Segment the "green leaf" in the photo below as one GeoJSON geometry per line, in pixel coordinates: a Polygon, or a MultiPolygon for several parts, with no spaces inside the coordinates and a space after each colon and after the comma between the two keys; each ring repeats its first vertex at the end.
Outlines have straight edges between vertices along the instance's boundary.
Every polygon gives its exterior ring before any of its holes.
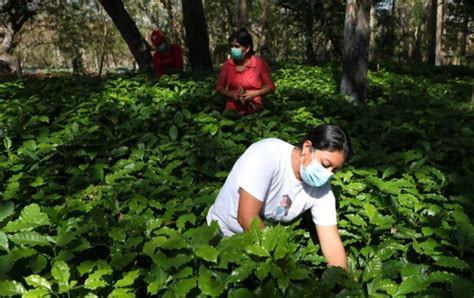
{"type": "Polygon", "coordinates": [[[108,275],[112,274],[112,270],[108,265],[107,267],[99,269],[89,275],[84,284],[85,288],[93,290],[107,286],[109,284],[102,278],[106,275],[108,275]]]}
{"type": "Polygon", "coordinates": [[[177,129],[176,125],[171,125],[171,127],[170,127],[168,132],[169,136],[172,141],[176,141],[178,136],[178,127],[177,129]]]}
{"type": "Polygon", "coordinates": [[[464,269],[469,269],[469,266],[465,261],[455,257],[445,256],[433,256],[433,258],[436,262],[435,263],[436,265],[449,268],[464,269]]]}
{"type": "Polygon", "coordinates": [[[229,298],[254,298],[258,297],[257,295],[249,290],[244,288],[242,288],[234,289],[234,288],[229,291],[229,298]]]}
{"type": "Polygon", "coordinates": [[[0,295],[5,296],[11,296],[24,294],[26,291],[24,287],[20,282],[8,280],[4,280],[0,281],[0,295]]]}
{"type": "Polygon", "coordinates": [[[34,288],[36,289],[31,289],[24,293],[21,297],[24,298],[32,298],[45,297],[49,297],[48,293],[49,294],[51,294],[50,290],[43,288],[34,288]]]}
{"type": "Polygon", "coordinates": [[[11,202],[6,202],[0,205],[0,222],[1,222],[5,219],[14,214],[15,207],[13,203],[11,202]]]}
{"type": "Polygon", "coordinates": [[[174,285],[175,292],[177,297],[186,297],[187,294],[195,287],[196,283],[196,280],[193,276],[192,278],[182,279],[176,282],[175,287],[174,285]]]}
{"type": "Polygon", "coordinates": [[[140,270],[136,270],[128,272],[127,272],[124,277],[116,282],[114,286],[115,288],[122,287],[126,287],[132,285],[136,279],[140,276],[140,270]]]}
{"type": "Polygon", "coordinates": [[[390,177],[397,172],[397,168],[393,167],[389,167],[383,172],[382,179],[385,179],[390,177]]]}
{"type": "Polygon", "coordinates": [[[49,290],[51,290],[51,285],[45,278],[35,274],[33,275],[31,275],[25,278],[25,280],[27,283],[27,284],[36,288],[40,287],[41,288],[45,288],[49,290]]]}
{"type": "Polygon", "coordinates": [[[204,295],[215,296],[213,297],[218,296],[223,293],[225,285],[224,281],[220,281],[216,278],[213,278],[212,273],[212,272],[202,265],[200,266],[199,272],[198,285],[201,291],[204,295]]]}
{"type": "Polygon", "coordinates": [[[57,282],[59,286],[59,292],[62,293],[67,292],[69,288],[69,283],[70,273],[68,265],[64,261],[60,260],[56,260],[58,261],[55,261],[52,268],[51,273],[53,277],[57,282]]]}
{"type": "Polygon", "coordinates": [[[392,296],[395,294],[398,289],[398,284],[393,281],[389,279],[374,279],[370,287],[369,296],[373,296],[375,294],[379,291],[383,291],[392,296]]]}
{"type": "Polygon", "coordinates": [[[0,249],[1,249],[8,252],[9,250],[9,245],[8,241],[7,236],[4,232],[0,231],[0,249]]]}
{"type": "Polygon", "coordinates": [[[11,139],[7,136],[5,136],[3,140],[3,142],[4,146],[7,151],[11,151],[10,150],[12,146],[12,142],[11,139]]]}
{"type": "Polygon", "coordinates": [[[397,291],[394,295],[405,295],[407,294],[420,292],[425,290],[428,286],[429,285],[427,281],[420,277],[416,276],[412,276],[412,277],[406,279],[402,281],[402,282],[399,286],[397,291]]]}
{"type": "Polygon", "coordinates": [[[17,244],[24,245],[28,245],[32,246],[37,245],[42,246],[46,246],[50,245],[50,242],[55,242],[52,238],[48,236],[44,236],[34,231],[29,231],[25,232],[19,232],[11,236],[10,235],[10,240],[15,243],[17,244]]]}
{"type": "Polygon", "coordinates": [[[247,253],[262,257],[270,257],[270,255],[268,251],[263,247],[260,245],[256,244],[245,247],[245,250],[247,253]]]}
{"type": "Polygon", "coordinates": [[[207,261],[212,262],[217,262],[218,254],[219,256],[219,251],[215,248],[209,245],[200,245],[196,247],[194,251],[197,256],[207,261]]]}
{"type": "Polygon", "coordinates": [[[374,278],[382,273],[382,262],[379,256],[375,256],[371,258],[370,258],[366,264],[363,275],[363,281],[366,282],[374,278]]]}
{"type": "Polygon", "coordinates": [[[35,203],[27,206],[22,210],[18,219],[14,221],[10,222],[2,229],[6,232],[14,232],[26,230],[32,230],[37,227],[51,224],[49,220],[48,214],[41,212],[40,206],[35,203]]]}
{"type": "Polygon", "coordinates": [[[367,226],[366,222],[360,215],[356,214],[347,214],[346,216],[350,221],[352,223],[358,226],[365,227],[367,226]]]}
{"type": "Polygon", "coordinates": [[[227,283],[236,283],[241,282],[248,278],[256,268],[256,263],[251,261],[244,261],[240,266],[234,269],[230,275],[227,281],[227,283]]]}
{"type": "Polygon", "coordinates": [[[116,288],[106,297],[115,298],[113,297],[122,298],[134,298],[136,297],[135,290],[131,288],[116,288]]]}

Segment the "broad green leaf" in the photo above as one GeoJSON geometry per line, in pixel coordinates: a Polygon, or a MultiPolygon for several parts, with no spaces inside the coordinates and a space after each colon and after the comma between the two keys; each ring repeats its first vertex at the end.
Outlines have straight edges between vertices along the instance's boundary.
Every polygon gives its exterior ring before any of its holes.
{"type": "Polygon", "coordinates": [[[402,282],[399,286],[395,295],[404,295],[413,293],[417,293],[425,290],[428,286],[428,282],[424,279],[420,277],[414,276],[411,277],[406,279],[402,281],[402,282]]]}
{"type": "Polygon", "coordinates": [[[290,283],[290,279],[285,275],[281,275],[277,280],[277,282],[278,286],[283,293],[285,293],[290,283]]]}
{"type": "Polygon", "coordinates": [[[214,278],[212,272],[208,269],[202,265],[200,266],[199,272],[198,285],[201,291],[204,295],[207,295],[215,297],[218,296],[223,293],[225,285],[225,281],[219,281],[218,279],[214,278]]]}
{"type": "Polygon", "coordinates": [[[12,142],[10,138],[7,136],[5,136],[3,140],[3,143],[6,150],[8,151],[10,150],[12,146],[12,142]]]}
{"type": "Polygon", "coordinates": [[[134,298],[136,297],[135,290],[131,288],[116,288],[106,297],[115,298],[134,298]]]}
{"type": "Polygon", "coordinates": [[[50,242],[55,242],[53,241],[55,240],[48,236],[44,236],[34,231],[29,231],[25,232],[19,232],[10,236],[10,240],[15,243],[17,244],[24,245],[30,245],[32,246],[37,245],[42,246],[46,246],[50,245],[50,242]]]}
{"type": "Polygon", "coordinates": [[[469,269],[469,266],[465,261],[455,257],[445,256],[432,256],[435,261],[436,261],[435,264],[439,266],[450,268],[463,269],[469,269]]]}
{"type": "Polygon", "coordinates": [[[180,279],[182,280],[177,281],[174,287],[177,297],[186,297],[186,296],[196,285],[196,280],[193,276],[192,278],[180,279]]]}
{"type": "Polygon", "coordinates": [[[265,250],[269,252],[274,251],[275,247],[279,244],[281,245],[285,245],[286,239],[283,239],[284,237],[287,238],[287,232],[282,226],[278,225],[274,227],[266,229],[263,233],[262,240],[262,245],[265,250]]]}
{"type": "Polygon", "coordinates": [[[295,268],[288,272],[288,275],[289,279],[294,280],[301,280],[308,279],[310,275],[310,271],[308,269],[304,268],[295,268]]]}
{"type": "Polygon", "coordinates": [[[352,223],[358,226],[365,227],[367,226],[367,224],[366,222],[360,215],[356,214],[347,214],[346,216],[350,221],[352,223]]]}
{"type": "Polygon", "coordinates": [[[232,270],[231,274],[228,278],[227,283],[236,283],[241,282],[248,278],[252,273],[255,269],[257,265],[255,262],[249,261],[245,261],[238,267],[232,270]]]}
{"type": "Polygon", "coordinates": [[[393,167],[389,167],[383,172],[382,179],[385,179],[390,177],[397,172],[397,168],[393,167]]]}
{"type": "Polygon", "coordinates": [[[193,256],[190,254],[185,254],[181,253],[177,254],[172,257],[166,255],[162,252],[161,251],[157,251],[152,257],[153,260],[155,264],[164,267],[178,267],[182,265],[187,263],[193,259],[193,256]]]}
{"type": "Polygon", "coordinates": [[[253,245],[251,245],[246,247],[245,250],[247,253],[262,257],[270,257],[270,255],[268,251],[262,246],[257,244],[253,245]]]}
{"type": "Polygon", "coordinates": [[[47,214],[42,212],[38,204],[34,203],[27,206],[22,210],[18,219],[10,222],[2,229],[6,232],[14,232],[26,230],[31,230],[37,227],[51,224],[50,223],[49,218],[47,214]]]}
{"type": "Polygon", "coordinates": [[[364,271],[363,276],[363,281],[366,282],[374,278],[382,273],[382,262],[379,256],[376,255],[367,261],[364,271]]]}
{"type": "Polygon", "coordinates": [[[395,294],[398,289],[398,284],[393,281],[389,279],[374,279],[374,280],[370,285],[369,297],[370,296],[372,296],[381,291],[383,291],[392,296],[395,294]]]}
{"type": "Polygon", "coordinates": [[[62,293],[68,291],[69,287],[70,270],[68,265],[64,261],[60,260],[56,260],[58,261],[55,261],[52,268],[51,273],[53,277],[57,282],[59,286],[59,292],[62,293]]]}
{"type": "Polygon", "coordinates": [[[48,261],[47,261],[46,257],[40,254],[38,255],[30,261],[30,266],[33,273],[37,274],[39,273],[46,268],[47,264],[48,261]]]}
{"type": "Polygon", "coordinates": [[[270,272],[271,268],[271,259],[268,259],[264,262],[260,262],[256,270],[255,271],[255,275],[258,279],[262,281],[263,280],[267,277],[270,272]]]}
{"type": "Polygon", "coordinates": [[[27,284],[36,288],[40,287],[41,288],[45,288],[49,290],[51,290],[51,285],[44,277],[34,274],[35,275],[31,275],[25,278],[25,280],[27,283],[27,284]]]}
{"type": "Polygon", "coordinates": [[[0,204],[0,223],[5,219],[14,214],[15,207],[13,203],[8,201],[2,204],[0,204]]]}
{"type": "Polygon", "coordinates": [[[229,291],[229,298],[254,298],[258,297],[256,294],[247,289],[243,288],[239,288],[235,289],[234,288],[229,291]]]}
{"type": "Polygon", "coordinates": [[[159,292],[158,291],[164,288],[169,277],[168,273],[164,271],[161,267],[155,266],[153,266],[149,276],[152,281],[147,286],[147,293],[152,294],[150,295],[155,295],[159,292]]]}
{"type": "Polygon", "coordinates": [[[0,283],[0,295],[5,296],[11,296],[24,294],[26,291],[23,285],[19,282],[12,280],[1,280],[0,283]]]}
{"type": "Polygon", "coordinates": [[[217,260],[219,253],[219,251],[215,248],[209,245],[200,245],[196,247],[194,251],[197,256],[207,261],[215,263],[217,260]]]}
{"type": "Polygon", "coordinates": [[[0,231],[0,249],[4,250],[5,251],[9,251],[9,245],[7,236],[4,232],[0,231]]]}
{"type": "Polygon", "coordinates": [[[176,125],[171,125],[171,127],[170,127],[168,132],[169,136],[172,141],[176,141],[178,136],[178,127],[177,129],[176,125]]]}
{"type": "Polygon", "coordinates": [[[90,274],[89,275],[84,284],[85,288],[93,290],[107,286],[108,283],[102,278],[106,275],[108,275],[112,274],[112,270],[109,266],[105,268],[99,269],[90,274]]]}
{"type": "Polygon", "coordinates": [[[46,297],[51,296],[47,294],[51,294],[50,290],[43,288],[34,288],[36,289],[31,289],[24,293],[23,293],[21,297],[24,298],[31,298],[46,297]]]}
{"type": "Polygon", "coordinates": [[[128,272],[127,272],[123,278],[117,281],[114,285],[115,288],[122,287],[127,287],[133,284],[136,279],[140,276],[140,270],[136,270],[128,272]]]}

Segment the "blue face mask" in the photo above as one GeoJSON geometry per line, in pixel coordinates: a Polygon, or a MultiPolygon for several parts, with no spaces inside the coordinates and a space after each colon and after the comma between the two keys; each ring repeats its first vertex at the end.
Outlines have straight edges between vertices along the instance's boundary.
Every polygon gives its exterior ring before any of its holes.
{"type": "Polygon", "coordinates": [[[301,179],[307,184],[314,187],[319,187],[323,185],[330,180],[333,175],[331,171],[325,168],[316,160],[312,160],[311,164],[307,167],[304,167],[303,163],[301,163],[300,170],[301,179]]]}
{"type": "Polygon", "coordinates": [[[159,46],[156,47],[157,51],[161,52],[165,51],[167,47],[165,43],[166,42],[162,42],[159,46]]]}
{"type": "Polygon", "coordinates": [[[243,53],[241,48],[232,47],[230,53],[232,58],[236,60],[242,60],[244,57],[243,53]]]}

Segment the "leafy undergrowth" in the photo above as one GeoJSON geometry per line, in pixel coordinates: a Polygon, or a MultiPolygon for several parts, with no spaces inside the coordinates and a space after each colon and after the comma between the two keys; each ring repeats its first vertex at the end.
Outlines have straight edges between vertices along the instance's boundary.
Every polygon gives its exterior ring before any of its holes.
{"type": "Polygon", "coordinates": [[[164,297],[203,296],[251,297],[264,295],[269,297],[362,296],[407,296],[472,297],[474,258],[473,194],[474,190],[474,113],[471,100],[473,81],[468,77],[439,73],[429,75],[392,73],[382,70],[370,74],[369,103],[353,107],[336,94],[335,71],[330,67],[287,66],[274,71],[278,92],[267,97],[265,112],[232,121],[222,115],[223,101],[213,90],[215,75],[182,78],[166,77],[156,83],[143,77],[112,77],[105,80],[62,78],[4,82],[0,84],[0,187],[0,295],[49,296],[126,297],[156,295],[164,297]],[[305,218],[286,226],[274,225],[262,231],[254,228],[248,233],[221,239],[216,225],[206,226],[205,216],[233,163],[249,144],[264,137],[277,137],[296,144],[310,126],[330,122],[346,127],[353,139],[356,156],[332,181],[338,198],[339,224],[349,259],[349,274],[337,268],[326,268],[312,225],[305,218]]]}

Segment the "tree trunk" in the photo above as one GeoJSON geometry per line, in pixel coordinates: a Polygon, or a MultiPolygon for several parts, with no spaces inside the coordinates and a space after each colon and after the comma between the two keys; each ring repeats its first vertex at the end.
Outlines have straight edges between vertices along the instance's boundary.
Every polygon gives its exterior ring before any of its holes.
{"type": "Polygon", "coordinates": [[[444,64],[444,59],[442,49],[442,38],[443,34],[444,18],[444,1],[442,0],[438,0],[436,16],[436,36],[435,57],[435,65],[438,66],[444,64]]]}
{"type": "Polygon", "coordinates": [[[267,58],[269,57],[270,53],[268,45],[268,30],[269,24],[268,20],[270,12],[270,1],[268,0],[261,0],[262,12],[262,14],[260,20],[261,34],[259,50],[260,52],[260,56],[267,58]]]}
{"type": "Polygon", "coordinates": [[[135,23],[125,9],[122,0],[100,0],[100,2],[110,17],[121,34],[121,35],[127,44],[131,52],[141,71],[148,73],[153,73],[154,67],[152,57],[148,49],[146,40],[141,35],[135,23]]]}
{"type": "Polygon", "coordinates": [[[436,42],[437,32],[436,28],[437,24],[437,6],[438,0],[431,0],[430,3],[430,9],[429,28],[430,38],[429,42],[428,57],[428,63],[432,65],[436,64],[435,63],[436,57],[436,46],[437,40],[436,42]]]}
{"type": "Polygon", "coordinates": [[[183,21],[186,33],[186,45],[189,51],[189,60],[193,71],[208,69],[212,69],[212,62],[209,47],[209,40],[206,21],[203,9],[202,0],[182,0],[183,17],[183,21]]]}
{"type": "Polygon", "coordinates": [[[375,63],[376,57],[375,58],[376,44],[376,10],[375,6],[371,6],[370,11],[370,32],[369,53],[369,63],[375,63]]]}
{"type": "Polygon", "coordinates": [[[306,2],[307,6],[303,13],[304,23],[305,38],[306,58],[308,63],[312,65],[314,65],[316,61],[316,57],[315,57],[313,40],[314,34],[314,21],[313,16],[312,5],[311,1],[307,1],[309,2],[306,2]]]}
{"type": "Polygon", "coordinates": [[[370,27],[369,29],[371,0],[347,0],[344,33],[343,72],[341,82],[341,93],[347,96],[350,101],[355,104],[365,101],[367,93],[368,54],[368,49],[370,37],[370,27]]]}
{"type": "Polygon", "coordinates": [[[248,27],[248,5],[247,0],[236,0],[235,3],[235,8],[236,24],[237,28],[248,27]]]}
{"type": "Polygon", "coordinates": [[[467,43],[469,32],[469,18],[468,14],[464,14],[464,16],[462,26],[462,32],[460,46],[460,56],[463,61],[466,57],[467,47],[467,43]]]}

